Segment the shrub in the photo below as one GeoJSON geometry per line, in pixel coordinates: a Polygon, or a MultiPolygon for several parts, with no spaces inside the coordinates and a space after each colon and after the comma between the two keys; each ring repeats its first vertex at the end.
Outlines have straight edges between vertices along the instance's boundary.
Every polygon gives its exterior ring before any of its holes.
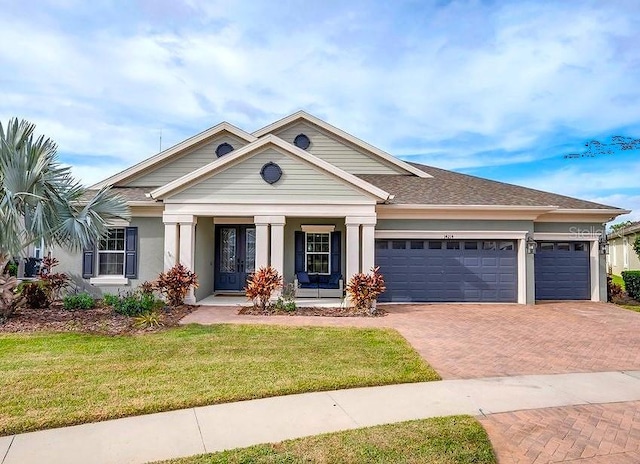
{"type": "Polygon", "coordinates": [[[140,315],[146,313],[163,306],[163,302],[157,298],[152,294],[148,294],[137,291],[129,292],[122,296],[118,296],[116,300],[111,305],[116,313],[131,317],[140,315]]]}
{"type": "Polygon", "coordinates": [[[159,327],[163,325],[162,320],[162,316],[157,309],[155,309],[135,317],[133,324],[135,328],[142,329],[147,329],[159,327]]]}
{"type": "Polygon", "coordinates": [[[69,310],[77,310],[81,309],[85,310],[95,308],[95,300],[89,293],[83,292],[77,294],[67,295],[63,300],[63,305],[64,309],[69,310]]]}
{"type": "Polygon", "coordinates": [[[141,293],[146,294],[152,294],[156,288],[157,284],[153,282],[146,281],[141,284],[140,283],[139,289],[141,293]]]}
{"type": "Polygon", "coordinates": [[[258,308],[266,313],[269,309],[269,301],[275,291],[283,287],[283,279],[273,267],[268,266],[259,269],[247,279],[247,285],[245,289],[247,298],[253,302],[254,307],[258,308]]]}
{"type": "Polygon", "coordinates": [[[274,305],[275,309],[281,311],[290,312],[294,312],[297,308],[295,301],[295,287],[293,284],[289,284],[283,287],[282,295],[277,299],[274,305]]]}
{"type": "Polygon", "coordinates": [[[44,289],[47,294],[48,300],[49,303],[60,299],[62,290],[69,285],[70,279],[65,273],[53,273],[52,269],[59,264],[57,259],[50,257],[45,257],[42,261],[39,273],[40,279],[46,283],[44,289]]]}
{"type": "Polygon", "coordinates": [[[120,299],[118,295],[106,293],[103,296],[103,304],[109,306],[113,307],[118,303],[120,299]]]}
{"type": "Polygon", "coordinates": [[[2,322],[10,317],[19,303],[20,299],[16,294],[15,291],[18,285],[18,281],[15,276],[12,276],[7,273],[0,275],[0,322],[2,322]]]}
{"type": "Polygon", "coordinates": [[[625,292],[620,284],[614,283],[611,275],[607,275],[607,301],[612,302],[618,301],[626,296],[625,292]]]}
{"type": "Polygon", "coordinates": [[[14,260],[12,260],[7,263],[4,274],[8,274],[10,276],[17,277],[18,273],[18,263],[14,260]]]}
{"type": "Polygon", "coordinates": [[[625,284],[626,291],[630,297],[636,300],[640,301],[640,271],[636,270],[630,271],[623,271],[621,274],[625,284]]]}
{"type": "Polygon", "coordinates": [[[43,281],[34,281],[21,284],[19,288],[20,294],[24,297],[27,306],[34,309],[44,308],[49,305],[49,298],[46,286],[47,284],[43,281]]]}
{"type": "Polygon", "coordinates": [[[386,289],[383,277],[379,271],[379,267],[375,267],[370,274],[359,273],[354,275],[349,281],[347,287],[347,292],[357,309],[371,313],[375,312],[374,304],[378,296],[383,293],[386,289]]]}
{"type": "Polygon", "coordinates": [[[177,264],[169,270],[160,274],[154,286],[166,297],[168,305],[172,307],[176,307],[182,305],[188,292],[191,287],[198,288],[198,282],[197,275],[182,264],[177,264]]]}
{"type": "Polygon", "coordinates": [[[633,248],[639,259],[640,257],[640,235],[637,235],[635,239],[633,244],[633,248]]]}

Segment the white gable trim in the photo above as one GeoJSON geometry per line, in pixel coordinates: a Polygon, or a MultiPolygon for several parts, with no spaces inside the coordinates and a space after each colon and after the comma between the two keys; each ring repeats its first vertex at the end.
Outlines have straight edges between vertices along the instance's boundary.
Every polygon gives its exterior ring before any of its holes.
{"type": "Polygon", "coordinates": [[[198,180],[210,177],[227,167],[237,162],[242,158],[266,146],[271,145],[305,161],[359,189],[383,201],[389,200],[393,197],[385,191],[291,144],[273,135],[269,134],[237,150],[173,181],[152,191],[149,195],[155,199],[162,199],[177,191],[185,188],[198,180]]]}
{"type": "Polygon", "coordinates": [[[90,189],[99,189],[106,185],[114,185],[130,178],[162,162],[178,153],[186,150],[222,132],[227,132],[250,143],[256,141],[256,137],[226,122],[223,122],[183,141],[145,160],[90,187],[90,189]]]}
{"type": "Polygon", "coordinates": [[[337,136],[363,149],[381,159],[421,178],[429,178],[433,176],[385,152],[330,124],[318,118],[303,111],[299,111],[293,114],[260,129],[254,132],[253,135],[259,138],[271,133],[276,130],[299,120],[304,120],[323,129],[328,132],[337,136]]]}

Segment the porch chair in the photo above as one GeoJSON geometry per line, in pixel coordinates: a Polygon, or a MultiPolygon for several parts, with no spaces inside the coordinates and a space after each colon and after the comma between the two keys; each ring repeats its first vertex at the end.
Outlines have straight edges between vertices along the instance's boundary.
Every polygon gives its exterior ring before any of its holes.
{"type": "Polygon", "coordinates": [[[340,273],[335,273],[328,275],[310,275],[306,272],[298,272],[294,281],[295,292],[296,298],[342,298],[344,289],[344,285],[342,277],[340,273]]]}

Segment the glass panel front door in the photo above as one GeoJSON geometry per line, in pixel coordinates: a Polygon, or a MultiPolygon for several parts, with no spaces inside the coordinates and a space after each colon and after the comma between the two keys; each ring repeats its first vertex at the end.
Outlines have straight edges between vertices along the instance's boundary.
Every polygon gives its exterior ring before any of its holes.
{"type": "Polygon", "coordinates": [[[246,225],[221,225],[216,227],[215,235],[216,239],[214,276],[214,291],[242,291],[246,284],[247,275],[255,271],[255,227],[246,225]]]}

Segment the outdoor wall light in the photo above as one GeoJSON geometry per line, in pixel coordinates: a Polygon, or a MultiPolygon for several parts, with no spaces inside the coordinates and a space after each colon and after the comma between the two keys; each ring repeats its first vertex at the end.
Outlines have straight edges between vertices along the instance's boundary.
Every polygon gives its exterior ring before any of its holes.
{"type": "Polygon", "coordinates": [[[604,255],[608,254],[609,250],[609,245],[606,239],[606,237],[602,236],[601,235],[598,241],[599,245],[599,250],[600,254],[604,255]]]}
{"type": "Polygon", "coordinates": [[[536,254],[537,244],[536,242],[531,235],[527,235],[526,240],[526,252],[529,254],[536,254]]]}

